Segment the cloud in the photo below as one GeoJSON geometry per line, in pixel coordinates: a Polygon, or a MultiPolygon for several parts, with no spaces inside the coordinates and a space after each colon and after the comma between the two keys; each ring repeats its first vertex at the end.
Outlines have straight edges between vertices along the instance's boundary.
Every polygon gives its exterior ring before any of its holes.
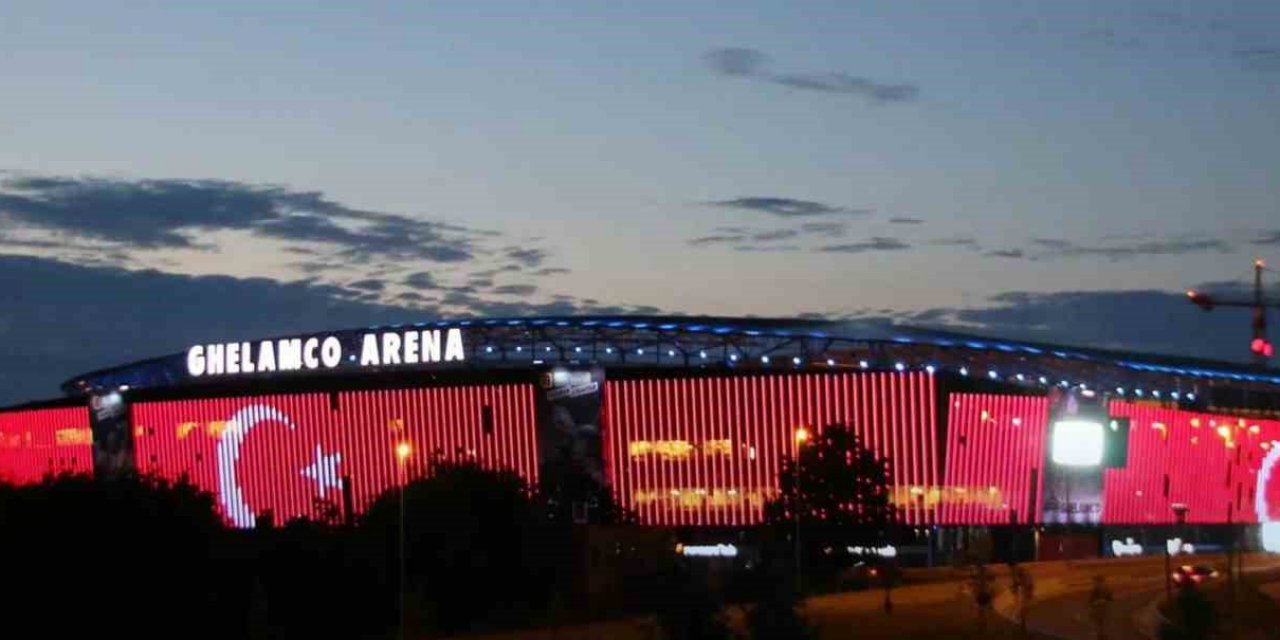
{"type": "Polygon", "coordinates": [[[544,260],[548,257],[548,253],[541,249],[534,248],[508,247],[505,251],[505,256],[526,267],[536,267],[541,265],[544,260]]]}
{"type": "Polygon", "coordinates": [[[544,267],[530,272],[530,275],[537,276],[546,276],[571,273],[570,269],[559,267],[544,267]]]}
{"type": "Polygon", "coordinates": [[[694,238],[687,241],[690,246],[704,246],[744,241],[746,237],[742,235],[709,235],[694,238]]]}
{"type": "MultiPolygon", "coordinates": [[[[700,247],[722,245],[735,245],[732,250],[742,252],[765,252],[798,251],[803,248],[794,244],[782,245],[774,244],[780,241],[795,239],[804,236],[819,235],[828,238],[843,237],[847,229],[847,224],[842,221],[820,221],[801,223],[789,228],[758,229],[742,226],[721,226],[714,229],[717,233],[693,238],[686,241],[689,246],[700,247]]],[[[827,205],[802,201],[787,201],[804,203],[799,205],[787,204],[791,209],[820,211],[824,208],[832,209],[827,205]]],[[[753,206],[763,207],[782,208],[769,203],[763,204],[753,203],[753,206]]],[[[723,202],[716,205],[726,206],[723,202]]]]}
{"type": "Polygon", "coordinates": [[[352,282],[347,285],[349,288],[371,292],[382,292],[385,288],[385,284],[383,281],[375,279],[366,279],[352,282]]]}
{"type": "Polygon", "coordinates": [[[6,345],[4,359],[0,359],[0,404],[58,396],[58,384],[70,376],[90,370],[182,350],[189,344],[243,339],[339,328],[420,320],[420,313],[393,306],[349,301],[348,293],[336,287],[306,282],[287,283],[263,278],[235,278],[223,276],[194,276],[77,265],[46,258],[0,255],[0,290],[6,291],[5,303],[0,310],[0,338],[6,345]],[[240,313],[228,313],[228,309],[244,310],[240,313]]]}
{"type": "Polygon", "coordinates": [[[733,248],[734,251],[741,252],[795,252],[802,249],[797,245],[741,245],[733,248]]]}
{"type": "MultiPolygon", "coordinates": [[[[989,299],[985,305],[970,309],[935,309],[897,316],[899,321],[951,329],[973,331],[1006,338],[1223,360],[1243,361],[1247,359],[1247,321],[1233,314],[1203,313],[1188,302],[1184,293],[1153,290],[1123,290],[1119,291],[1075,291],[1044,293],[1019,291],[1002,293],[989,299]]],[[[1212,284],[1197,288],[1212,289],[1212,284]]]]}
{"type": "Polygon", "coordinates": [[[819,251],[827,253],[843,253],[850,254],[885,251],[895,251],[909,249],[911,245],[899,239],[886,237],[873,237],[869,241],[822,246],[819,251]]]}
{"type": "Polygon", "coordinates": [[[492,278],[484,277],[478,277],[472,276],[467,282],[467,286],[481,289],[493,286],[494,282],[492,278]]]}
{"type": "Polygon", "coordinates": [[[534,293],[537,289],[536,285],[528,284],[510,284],[493,287],[489,292],[500,295],[529,295],[534,293]]]}
{"type": "Polygon", "coordinates": [[[13,176],[0,179],[0,219],[30,228],[63,233],[70,237],[103,241],[137,249],[208,249],[196,240],[206,232],[232,230],[295,243],[315,243],[332,247],[340,257],[360,263],[386,259],[458,262],[474,257],[474,237],[481,234],[463,227],[394,214],[352,208],[325,198],[321,193],[291,190],[278,186],[219,180],[149,179],[139,180],[85,177],[13,176]]]}
{"type": "Polygon", "coordinates": [[[952,237],[948,238],[940,238],[930,241],[929,244],[936,246],[958,246],[977,247],[978,243],[976,239],[971,237],[952,237]]]}
{"type": "Polygon", "coordinates": [[[600,305],[565,296],[549,304],[518,299],[500,302],[461,292],[447,294],[453,304],[434,303],[420,292],[396,293],[398,305],[356,300],[348,289],[309,281],[283,282],[266,278],[240,278],[225,276],[197,276],[79,265],[43,257],[0,255],[0,290],[5,292],[4,304],[0,306],[0,339],[6,346],[0,362],[0,405],[59,396],[58,384],[74,375],[95,369],[182,351],[190,344],[242,340],[354,327],[419,322],[431,316],[617,313],[656,311],[649,307],[600,305]]]}
{"type": "Polygon", "coordinates": [[[765,231],[751,235],[749,239],[754,242],[770,242],[780,240],[793,238],[799,235],[799,231],[788,229],[776,229],[778,230],[765,231]]]}
{"type": "Polygon", "coordinates": [[[1240,49],[1231,52],[1234,58],[1249,68],[1260,70],[1280,69],[1280,47],[1260,47],[1256,48],[1240,49]]]}
{"type": "Polygon", "coordinates": [[[433,300],[415,291],[407,291],[399,293],[395,297],[398,299],[413,302],[428,302],[433,300]]]}
{"type": "Polygon", "coordinates": [[[1005,250],[992,250],[986,252],[982,255],[990,257],[1021,259],[1027,257],[1024,251],[1020,249],[1007,249],[1005,250]]]}
{"type": "Polygon", "coordinates": [[[769,62],[768,56],[758,50],[747,48],[720,48],[707,51],[702,58],[714,72],[727,77],[744,78],[798,90],[829,94],[838,94],[858,96],[877,104],[912,101],[918,98],[920,91],[916,85],[883,83],[864,77],[841,72],[819,73],[769,73],[766,68],[769,62]]]}
{"type": "Polygon", "coordinates": [[[893,224],[914,225],[924,224],[924,219],[913,217],[898,216],[889,218],[888,221],[893,224]]]}
{"type": "Polygon", "coordinates": [[[1265,246],[1276,245],[1280,245],[1280,231],[1272,231],[1263,233],[1261,236],[1254,238],[1251,243],[1255,245],[1261,245],[1265,246]]]}
{"type": "Polygon", "coordinates": [[[1039,256],[1044,257],[1103,257],[1114,261],[1147,256],[1162,256],[1217,252],[1224,253],[1232,251],[1231,245],[1222,239],[1206,238],[1182,238],[1162,239],[1097,246],[1089,246],[1061,239],[1033,238],[1030,243],[1045,250],[1039,256]]]}
{"type": "Polygon", "coordinates": [[[439,286],[433,274],[429,272],[422,271],[409,274],[402,280],[404,284],[411,287],[423,289],[433,289],[439,286]]]}
{"type": "Polygon", "coordinates": [[[826,93],[856,95],[867,98],[875,103],[905,102],[915,100],[919,94],[919,87],[909,84],[889,84],[879,83],[864,77],[854,76],[843,73],[830,73],[821,75],[789,74],[775,76],[771,79],[774,83],[791,88],[826,93]]]}
{"type": "Polygon", "coordinates": [[[806,222],[801,224],[799,228],[803,233],[830,235],[831,236],[843,236],[849,226],[845,222],[826,221],[820,222],[806,222]]]}
{"type": "Polygon", "coordinates": [[[1141,40],[1135,37],[1123,35],[1111,28],[1090,29],[1081,34],[1082,39],[1088,41],[1097,43],[1109,48],[1115,49],[1128,50],[1141,48],[1145,45],[1141,40]]]}
{"type": "Polygon", "coordinates": [[[733,199],[708,202],[711,206],[765,213],[785,218],[793,218],[836,215],[863,215],[871,213],[872,209],[854,209],[835,206],[815,201],[780,197],[741,197],[733,199]]]}
{"type": "Polygon", "coordinates": [[[767,61],[767,56],[757,50],[746,48],[722,48],[709,51],[704,54],[704,59],[713,70],[726,76],[754,76],[760,71],[767,61]]]}

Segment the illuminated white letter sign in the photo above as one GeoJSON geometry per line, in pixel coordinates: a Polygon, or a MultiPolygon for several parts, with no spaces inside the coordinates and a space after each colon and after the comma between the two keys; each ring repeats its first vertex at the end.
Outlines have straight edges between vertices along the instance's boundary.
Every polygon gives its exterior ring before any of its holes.
{"type": "Polygon", "coordinates": [[[334,335],[261,341],[257,343],[245,342],[220,343],[191,346],[186,353],[186,370],[190,377],[228,376],[264,372],[310,371],[336,368],[345,365],[355,367],[387,367],[464,361],[466,357],[462,329],[453,328],[441,331],[437,329],[393,331],[364,333],[344,340],[334,335]],[[347,346],[353,348],[358,340],[360,355],[343,353],[347,346]]]}

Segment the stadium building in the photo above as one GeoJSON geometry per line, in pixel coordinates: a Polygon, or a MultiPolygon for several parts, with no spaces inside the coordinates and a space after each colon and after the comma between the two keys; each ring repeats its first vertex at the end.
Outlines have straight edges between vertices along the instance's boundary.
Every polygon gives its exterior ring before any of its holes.
{"type": "Polygon", "coordinates": [[[739,529],[761,522],[765,503],[777,492],[779,463],[804,443],[796,434],[847,423],[892,466],[893,498],[906,525],[928,531],[1014,525],[1031,532],[1054,527],[1091,531],[1094,553],[1139,554],[1155,529],[1161,546],[1178,526],[1244,529],[1246,544],[1280,545],[1280,492],[1280,373],[1225,363],[1019,342],[912,329],[821,321],[687,317],[557,317],[447,321],[195,345],[180,353],[86,373],[64,383],[64,398],[0,410],[0,476],[21,484],[63,471],[109,474],[131,469],[190,479],[215,495],[228,523],[247,528],[268,512],[277,520],[313,515],[324,503],[357,514],[385,489],[420,471],[436,457],[510,468],[535,483],[549,462],[568,460],[610,490],[644,524],[697,532],[739,529]]]}

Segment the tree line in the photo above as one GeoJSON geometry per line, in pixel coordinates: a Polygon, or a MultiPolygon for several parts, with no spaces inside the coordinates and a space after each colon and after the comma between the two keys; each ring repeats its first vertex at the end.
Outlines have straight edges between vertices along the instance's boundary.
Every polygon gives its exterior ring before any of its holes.
{"type": "MultiPolygon", "coordinates": [[[[556,624],[572,617],[580,550],[573,548],[574,506],[590,502],[595,522],[628,523],[631,519],[608,492],[552,460],[535,488],[513,472],[439,458],[421,476],[381,494],[353,523],[345,520],[333,505],[319,505],[315,516],[244,531],[225,527],[212,496],[186,481],[141,474],[105,480],[64,474],[25,487],[0,484],[0,602],[6,627],[52,636],[86,636],[250,638],[357,638],[420,637],[556,624]]],[[[861,558],[846,550],[876,546],[892,536],[895,514],[888,498],[891,469],[843,426],[833,424],[783,462],[780,493],[767,507],[757,588],[741,597],[757,602],[747,620],[756,637],[811,637],[797,606],[803,591],[824,587],[861,558]]],[[[724,594],[710,590],[695,568],[681,564],[673,554],[648,575],[634,576],[634,613],[650,613],[664,638],[730,638],[723,616],[724,594]]]]}

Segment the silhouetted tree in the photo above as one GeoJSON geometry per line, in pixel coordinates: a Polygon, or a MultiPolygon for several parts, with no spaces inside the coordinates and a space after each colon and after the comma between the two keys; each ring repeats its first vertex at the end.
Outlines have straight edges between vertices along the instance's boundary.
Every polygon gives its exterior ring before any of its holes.
{"type": "MultiPolygon", "coordinates": [[[[411,619],[424,619],[420,624],[440,631],[455,632],[474,628],[481,622],[501,623],[503,619],[518,616],[526,619],[546,604],[552,582],[548,575],[564,555],[547,532],[547,528],[527,484],[515,472],[490,470],[470,462],[458,463],[435,460],[427,476],[410,482],[404,490],[405,569],[411,619]]],[[[401,489],[395,487],[377,498],[361,521],[362,533],[386,583],[393,586],[385,601],[394,604],[398,587],[401,514],[401,489]]]]}
{"type": "Polygon", "coordinates": [[[817,638],[817,633],[800,612],[801,600],[798,593],[789,581],[783,580],[775,583],[774,588],[766,591],[764,595],[749,612],[747,618],[748,629],[752,638],[759,640],[777,639],[798,640],[811,640],[817,638]]]}
{"type": "Polygon", "coordinates": [[[211,496],[185,481],[173,482],[150,476],[132,476],[96,481],[86,476],[63,475],[29,486],[0,488],[0,549],[4,549],[2,595],[6,628],[49,637],[118,637],[141,638],[204,637],[243,637],[248,593],[239,565],[227,554],[229,540],[211,496]]]}
{"type": "Polygon", "coordinates": [[[851,547],[869,548],[882,544],[892,537],[892,530],[897,520],[897,512],[890,499],[891,476],[888,462],[871,451],[848,426],[833,423],[800,445],[798,457],[785,457],[781,463],[779,496],[767,504],[765,510],[766,522],[770,525],[771,555],[776,562],[791,552],[798,532],[804,569],[821,568],[827,576],[857,560],[847,551],[851,547]]]}
{"type": "Polygon", "coordinates": [[[574,454],[571,446],[565,444],[542,466],[539,476],[539,497],[547,518],[558,523],[572,523],[579,514],[574,513],[575,508],[586,509],[587,521],[593,524],[617,524],[633,522],[635,516],[617,504],[609,488],[585,469],[574,454]]]}
{"type": "Polygon", "coordinates": [[[1203,640],[1211,637],[1216,623],[1216,615],[1213,604],[1200,589],[1190,585],[1184,585],[1179,588],[1173,602],[1167,609],[1168,619],[1161,624],[1158,635],[1161,640],[1203,640]]]}
{"type": "Polygon", "coordinates": [[[656,624],[663,640],[728,640],[735,637],[727,623],[723,603],[708,586],[703,576],[694,575],[678,567],[674,567],[654,581],[654,586],[662,592],[656,600],[657,606],[654,612],[656,624]]]}

